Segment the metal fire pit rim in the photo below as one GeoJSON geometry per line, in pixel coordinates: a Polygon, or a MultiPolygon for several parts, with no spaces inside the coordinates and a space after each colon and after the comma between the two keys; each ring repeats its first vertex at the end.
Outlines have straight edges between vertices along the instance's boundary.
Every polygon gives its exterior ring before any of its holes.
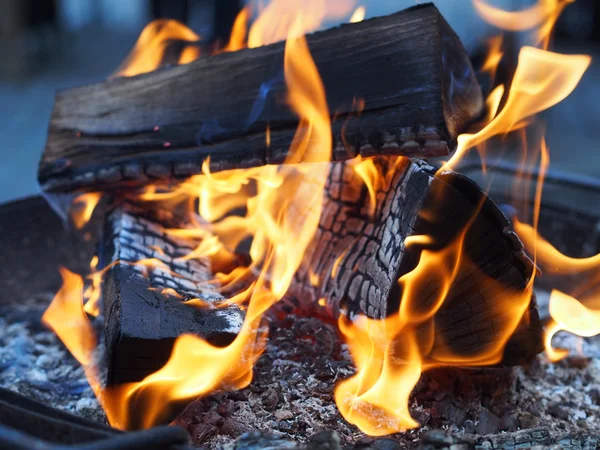
{"type": "Polygon", "coordinates": [[[189,449],[190,437],[184,428],[176,426],[163,426],[136,432],[122,432],[104,425],[51,407],[5,388],[0,388],[0,448],[19,450],[23,449],[54,450],[80,449],[85,450],[157,450],[161,449],[182,450],[189,449]]]}

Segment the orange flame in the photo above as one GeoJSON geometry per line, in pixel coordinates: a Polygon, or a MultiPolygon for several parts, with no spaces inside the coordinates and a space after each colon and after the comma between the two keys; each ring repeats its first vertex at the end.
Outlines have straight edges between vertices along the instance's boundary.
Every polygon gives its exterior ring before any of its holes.
{"type": "Polygon", "coordinates": [[[87,278],[91,280],[91,285],[84,291],[83,296],[85,300],[84,311],[91,316],[96,317],[100,314],[101,283],[103,274],[105,270],[101,271],[97,271],[98,261],[98,257],[94,256],[90,264],[90,274],[87,278]]]}
{"type": "Polygon", "coordinates": [[[350,23],[355,23],[360,22],[365,19],[366,9],[364,6],[359,6],[353,13],[350,19],[349,20],[350,23]]]}
{"type": "Polygon", "coordinates": [[[236,51],[246,47],[246,43],[245,45],[247,31],[247,27],[250,13],[249,7],[245,7],[238,14],[234,22],[230,38],[228,45],[224,49],[224,51],[236,51]]]}
{"type": "MultiPolygon", "coordinates": [[[[552,338],[558,331],[566,331],[579,336],[586,337],[594,336],[600,333],[600,293],[596,287],[585,296],[585,301],[581,302],[574,297],[555,289],[551,293],[549,306],[551,321],[546,328],[545,339],[546,354],[551,361],[557,361],[568,355],[568,351],[552,348],[552,338]]],[[[515,220],[515,229],[521,237],[525,246],[535,252],[538,264],[551,275],[572,274],[582,274],[587,282],[580,282],[583,284],[596,286],[600,276],[600,254],[587,258],[574,258],[566,256],[539,235],[534,227],[515,220]]]]}
{"type": "Polygon", "coordinates": [[[42,317],[42,322],[55,332],[72,356],[81,364],[89,384],[100,403],[103,404],[103,393],[95,362],[95,354],[97,343],[93,327],[83,308],[83,290],[84,284],[81,276],[61,267],[60,272],[63,281],[63,285],[54,298],[42,317]]]}
{"type": "Polygon", "coordinates": [[[589,308],[575,298],[557,290],[553,290],[550,297],[549,309],[553,322],[547,327],[545,339],[546,350],[548,358],[552,361],[556,361],[561,359],[568,355],[568,351],[559,349],[554,349],[551,344],[553,336],[559,331],[566,331],[581,337],[592,337],[600,334],[600,310],[589,308]]]}
{"type": "Polygon", "coordinates": [[[96,207],[102,198],[102,194],[98,192],[91,192],[89,193],[81,194],[74,199],[71,207],[70,216],[73,223],[77,229],[83,228],[89,221],[96,207]]]}
{"type": "Polygon", "coordinates": [[[92,355],[96,347],[95,335],[92,326],[83,310],[83,282],[82,277],[61,267],[60,271],[63,281],[63,285],[42,317],[42,322],[53,329],[74,357],[84,366],[89,366],[92,362],[92,355]]]}
{"type": "Polygon", "coordinates": [[[200,51],[196,44],[200,39],[194,32],[181,23],[171,19],[157,19],[146,26],[141,33],[133,49],[117,71],[111,76],[116,77],[128,77],[156,70],[162,63],[169,44],[171,41],[182,41],[187,43],[179,57],[178,64],[183,64],[188,63],[196,59],[200,56],[200,51]]]}
{"type": "Polygon", "coordinates": [[[534,36],[537,42],[543,42],[543,48],[547,48],[549,35],[554,26],[556,21],[561,14],[564,8],[576,0],[538,0],[536,4],[526,9],[520,11],[510,12],[491,5],[484,0],[473,0],[473,3],[479,15],[489,23],[501,29],[511,31],[523,31],[538,28],[534,36]]]}
{"type": "MultiPolygon", "coordinates": [[[[563,100],[576,86],[592,60],[586,55],[562,55],[524,46],[519,56],[519,62],[509,94],[503,109],[496,116],[495,111],[503,94],[496,94],[498,102],[493,101],[495,108],[489,105],[488,124],[478,133],[459,136],[459,149],[448,165],[456,164],[468,148],[476,146],[495,135],[506,133],[523,126],[529,117],[563,100]]],[[[515,12],[505,11],[487,4],[484,0],[473,0],[476,10],[487,22],[504,30],[521,31],[535,29],[532,35],[534,43],[545,49],[548,47],[551,32],[562,10],[575,0],[540,0],[534,5],[524,10],[515,12]]],[[[533,227],[515,220],[515,229],[534,256],[534,260],[547,272],[558,274],[593,271],[599,267],[600,259],[596,257],[579,260],[565,256],[537,234],[543,177],[548,164],[548,156],[544,141],[542,141],[541,168],[535,200],[533,227]]],[[[561,330],[569,331],[580,336],[589,336],[597,325],[595,313],[573,297],[554,289],[550,298],[550,313],[553,321],[546,327],[545,344],[548,358],[555,361],[565,356],[568,352],[552,348],[551,340],[555,333],[561,330]]],[[[500,45],[492,46],[489,58],[484,67],[488,70],[495,70],[500,45]]],[[[525,166],[527,158],[525,145],[522,162],[525,166]]],[[[517,180],[523,179],[524,175],[520,173],[517,180]]]]}
{"type": "Polygon", "coordinates": [[[499,64],[504,54],[502,50],[503,40],[503,36],[499,35],[491,38],[488,43],[489,47],[488,54],[481,69],[483,71],[489,73],[492,80],[495,78],[496,71],[499,64]]]}
{"type": "MultiPolygon", "coordinates": [[[[250,264],[218,272],[210,283],[226,288],[242,280],[250,280],[243,291],[231,296],[225,303],[243,305],[247,316],[239,336],[228,346],[220,349],[193,335],[180,336],[166,365],[142,381],[101,390],[93,366],[94,334],[85,311],[96,313],[101,273],[96,270],[97,260],[92,262],[91,288],[84,292],[82,278],[63,270],[64,285],[43,317],[82,364],[112,426],[131,429],[151,426],[169,418],[177,403],[220,390],[240,389],[251,382],[253,364],[264,349],[266,332],[261,326],[263,314],[285,294],[318,226],[328,165],[319,162],[332,147],[331,124],[324,89],[303,35],[319,28],[325,19],[358,21],[362,13],[353,0],[307,1],[272,0],[263,10],[245,37],[250,13],[246,8],[238,15],[226,51],[234,51],[245,46],[255,47],[286,39],[284,66],[289,105],[301,120],[285,165],[210,173],[208,160],[203,163],[203,173],[175,187],[151,186],[140,195],[139,200],[189,205],[190,228],[164,231],[174,236],[184,236],[199,239],[198,247],[181,259],[204,257],[229,260],[243,241],[250,239],[250,264]],[[243,208],[245,216],[230,214],[243,208]]],[[[506,343],[525,312],[531,295],[533,277],[524,293],[502,292],[493,307],[504,313],[498,339],[473,355],[456,354],[436,335],[435,320],[460,270],[476,270],[463,254],[463,242],[471,221],[454,240],[440,249],[431,250],[432,238],[426,235],[407,238],[405,246],[423,246],[417,267],[400,278],[399,312],[383,320],[342,316],[338,322],[357,368],[356,375],[337,384],[334,397],[343,416],[366,433],[379,436],[419,426],[409,412],[409,397],[423,370],[442,365],[485,366],[499,361],[506,343]],[[422,292],[428,292],[429,298],[423,305],[422,292]]],[[[524,46],[510,90],[499,112],[505,87],[497,86],[488,99],[488,116],[480,131],[459,136],[457,152],[438,174],[456,165],[468,149],[479,146],[490,138],[524,127],[533,115],[563,100],[575,87],[591,61],[587,55],[562,55],[524,46]]],[[[156,69],[162,62],[168,41],[175,39],[190,43],[178,59],[181,64],[199,57],[196,34],[174,21],[161,21],[148,25],[119,75],[128,76],[156,69]]],[[[507,30],[516,18],[522,19],[521,29],[537,28],[536,40],[546,46],[551,28],[567,0],[542,0],[532,9],[514,13],[497,10],[481,0],[473,0],[481,16],[507,30]]],[[[595,331],[597,325],[583,305],[573,306],[573,298],[560,293],[554,294],[555,329],[595,331]],[[565,315],[565,311],[575,310],[574,316],[565,315]]],[[[372,213],[375,209],[376,192],[391,181],[377,171],[371,160],[359,158],[351,164],[368,189],[372,213]]],[[[500,43],[487,60],[486,70],[494,71],[501,56],[500,43]]],[[[159,258],[134,263],[159,270],[169,270],[159,258]]],[[[199,298],[186,302],[195,307],[206,306],[199,298]]],[[[312,284],[322,280],[311,274],[312,284]]],[[[493,279],[485,283],[494,287],[493,279]]]]}
{"type": "Polygon", "coordinates": [[[600,270],[600,254],[587,258],[574,258],[566,256],[558,250],[551,244],[540,236],[533,227],[514,219],[514,229],[518,233],[526,248],[535,249],[538,262],[544,270],[561,273],[573,273],[589,271],[600,270]]]}
{"type": "MultiPolygon", "coordinates": [[[[385,435],[418,426],[409,413],[409,398],[422,370],[441,365],[459,364],[465,366],[494,364],[501,360],[503,348],[526,311],[533,287],[535,272],[524,291],[520,293],[503,291],[502,298],[497,300],[494,306],[505,313],[507,319],[500,329],[502,337],[476,355],[458,355],[443,345],[433,349],[432,342],[438,339],[432,320],[443,304],[459,269],[471,263],[462,256],[462,242],[469,225],[467,225],[460,236],[451,244],[438,251],[423,250],[417,267],[399,280],[401,287],[400,309],[397,314],[382,321],[377,321],[360,316],[352,320],[342,317],[339,324],[357,368],[356,375],[338,384],[335,393],[336,402],[344,418],[369,435],[385,435]],[[436,287],[437,296],[422,307],[423,292],[436,287]]],[[[504,86],[498,86],[487,100],[488,112],[486,123],[479,132],[458,136],[458,149],[451,160],[440,169],[440,173],[455,166],[470,148],[479,147],[493,136],[505,134],[525,126],[529,118],[563,100],[576,86],[590,63],[588,55],[563,55],[525,46],[520,51],[518,65],[504,107],[498,112],[504,92],[504,86]]],[[[484,68],[493,74],[501,58],[501,41],[499,37],[491,46],[491,51],[484,68]]],[[[542,168],[538,183],[534,223],[537,224],[543,178],[548,162],[547,151],[542,141],[542,168]]],[[[547,25],[553,18],[554,10],[526,28],[540,26],[540,39],[546,39],[550,31],[547,25]]],[[[360,175],[371,192],[377,176],[358,166],[360,175]]],[[[408,239],[405,245],[427,245],[431,238],[426,235],[408,239]]],[[[475,1],[482,9],[487,5],[482,1],[475,1]]],[[[486,284],[493,285],[491,278],[486,284]]]]}
{"type": "MultiPolygon", "coordinates": [[[[559,103],[573,91],[591,62],[590,55],[568,55],[550,52],[530,47],[524,47],[520,50],[518,65],[504,107],[484,128],[475,133],[461,134],[458,138],[458,145],[455,153],[448,163],[444,165],[443,169],[450,169],[456,166],[468,149],[479,145],[494,136],[508,133],[523,126],[528,118],[559,103]]],[[[498,87],[495,95],[501,91],[498,87]]]]}
{"type": "MultiPolygon", "coordinates": [[[[496,299],[493,308],[504,312],[505,320],[497,323],[498,339],[473,354],[464,355],[451,350],[435,332],[435,315],[443,307],[460,269],[474,274],[477,270],[463,253],[464,239],[475,214],[455,239],[440,250],[423,249],[416,268],[399,279],[401,295],[399,312],[383,320],[375,320],[360,316],[351,321],[342,315],[339,325],[357,368],[355,375],[339,383],[335,389],[335,399],[342,416],[370,436],[380,436],[403,431],[420,425],[410,416],[409,397],[420,376],[422,370],[445,365],[478,366],[495,364],[501,360],[504,346],[516,328],[526,310],[531,297],[532,283],[522,292],[511,292],[507,289],[496,299]]],[[[405,241],[407,248],[413,245],[426,246],[434,241],[428,236],[412,236],[405,241]]],[[[490,279],[484,279],[486,287],[492,286],[496,283],[490,279]]]]}
{"type": "MultiPolygon", "coordinates": [[[[301,120],[286,162],[311,164],[272,166],[210,174],[207,160],[203,167],[203,174],[192,178],[169,192],[154,188],[147,189],[141,196],[141,200],[194,203],[190,199],[199,199],[199,220],[195,215],[192,221],[197,227],[183,230],[165,230],[168,234],[194,236],[202,239],[198,247],[183,259],[231,251],[245,238],[252,237],[250,252],[252,264],[249,268],[237,268],[229,274],[218,274],[217,281],[238,279],[259,270],[250,287],[229,299],[228,303],[247,304],[245,322],[237,338],[226,348],[218,348],[195,336],[182,336],[176,341],[171,357],[165,366],[141,382],[109,388],[99,394],[111,425],[121,428],[148,427],[169,417],[170,405],[221,389],[229,390],[244,387],[251,381],[253,364],[264,348],[264,331],[260,326],[263,313],[285,294],[315,232],[320,218],[323,192],[329,165],[312,163],[331,152],[332,142],[329,113],[323,86],[303,35],[306,25],[301,19],[290,22],[285,46],[284,71],[288,91],[287,102],[301,120]],[[230,210],[246,207],[246,217],[230,215],[230,210]]],[[[60,336],[80,331],[87,335],[91,346],[93,334],[91,328],[61,331],[59,323],[53,323],[60,336]]],[[[157,258],[134,263],[164,271],[164,264],[157,258]]],[[[79,304],[78,317],[85,317],[82,299],[79,304]]],[[[202,307],[202,302],[191,300],[189,304],[202,307]]],[[[52,310],[60,308],[60,304],[56,303],[52,310]]],[[[74,287],[65,284],[64,290],[74,287]]],[[[317,26],[311,19],[309,25],[317,26]]]]}

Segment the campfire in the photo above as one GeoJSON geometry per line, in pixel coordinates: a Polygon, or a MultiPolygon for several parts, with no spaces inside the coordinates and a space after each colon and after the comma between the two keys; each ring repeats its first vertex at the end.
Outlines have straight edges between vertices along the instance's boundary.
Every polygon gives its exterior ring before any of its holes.
{"type": "Polygon", "coordinates": [[[229,42],[208,45],[188,27],[171,19],[150,22],[122,66],[105,82],[57,92],[38,174],[40,185],[50,203],[64,206],[72,228],[97,249],[86,271],[62,266],[62,286],[41,318],[78,362],[111,428],[142,433],[170,433],[184,443],[188,432],[194,444],[217,448],[224,443],[242,448],[341,448],[341,444],[373,449],[383,445],[435,448],[521,448],[570,442],[584,447],[591,437],[528,418],[520,386],[531,386],[529,402],[535,402],[535,370],[566,370],[565,332],[587,338],[600,333],[597,284],[600,255],[577,259],[581,250],[567,243],[559,250],[553,246],[555,223],[577,232],[566,213],[551,214],[542,194],[552,153],[547,147],[538,114],[564,100],[575,88],[591,62],[590,56],[549,51],[553,27],[569,0],[541,0],[526,10],[508,12],[480,0],[471,3],[482,19],[501,30],[526,33],[526,44],[518,50],[518,61],[507,80],[495,78],[510,44],[494,38],[480,72],[476,71],[458,37],[434,5],[424,4],[384,17],[364,19],[366,9],[355,1],[292,2],[273,0],[259,9],[250,4],[237,15],[229,42]],[[507,142],[523,151],[514,168],[490,160],[507,142]],[[492,179],[501,170],[509,175],[506,190],[494,192],[492,179]],[[342,24],[319,32],[329,22],[342,24]]]}

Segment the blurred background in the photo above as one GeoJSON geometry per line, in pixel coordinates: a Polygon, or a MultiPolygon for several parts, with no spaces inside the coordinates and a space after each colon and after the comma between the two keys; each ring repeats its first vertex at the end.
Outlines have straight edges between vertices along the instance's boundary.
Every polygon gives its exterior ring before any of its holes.
{"type": "MultiPolygon", "coordinates": [[[[114,71],[132,47],[145,24],[156,18],[173,18],[184,22],[206,41],[226,41],[235,16],[244,3],[240,0],[0,0],[0,203],[38,193],[36,178],[37,164],[45,142],[46,130],[56,90],[103,80],[114,71]]],[[[575,91],[567,100],[545,114],[553,168],[600,178],[600,66],[596,58],[600,55],[600,3],[596,0],[577,0],[567,6],[557,26],[553,49],[570,53],[587,53],[593,56],[592,65],[575,91]]],[[[486,38],[500,33],[479,18],[469,0],[437,0],[433,1],[457,32],[472,56],[477,69],[486,51],[486,38]]],[[[392,13],[415,4],[415,0],[368,0],[359,2],[366,7],[366,18],[392,13]]],[[[487,0],[492,4],[516,11],[534,4],[537,0],[487,0]]]]}

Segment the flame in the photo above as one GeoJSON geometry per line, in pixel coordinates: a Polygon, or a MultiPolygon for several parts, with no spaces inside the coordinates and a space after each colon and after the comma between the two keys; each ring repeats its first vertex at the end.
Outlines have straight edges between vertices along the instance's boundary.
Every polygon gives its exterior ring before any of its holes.
{"type": "Polygon", "coordinates": [[[569,353],[565,350],[557,350],[553,348],[551,344],[552,338],[558,331],[566,331],[581,337],[592,337],[600,334],[600,310],[588,308],[577,299],[558,290],[553,290],[551,293],[549,307],[550,314],[554,322],[547,328],[545,337],[546,351],[549,359],[552,361],[560,360],[569,353]]]}
{"type": "MultiPolygon", "coordinates": [[[[495,135],[507,133],[523,126],[529,117],[563,100],[576,87],[591,61],[589,55],[562,55],[524,46],[519,56],[519,63],[504,108],[496,116],[495,111],[502,96],[501,87],[495,89],[501,93],[492,102],[495,108],[488,104],[488,124],[478,133],[459,136],[458,150],[448,165],[456,164],[468,148],[478,145],[495,135]]],[[[577,259],[567,257],[538,235],[537,228],[541,203],[541,191],[544,174],[548,165],[548,156],[544,141],[541,143],[541,169],[535,197],[533,227],[515,219],[514,228],[534,256],[534,260],[549,274],[559,274],[597,272],[600,262],[600,255],[591,258],[577,259]]],[[[534,5],[524,10],[515,12],[505,11],[487,4],[484,0],[473,0],[477,12],[489,23],[504,30],[519,31],[535,29],[532,34],[534,43],[544,49],[548,47],[551,32],[562,10],[575,0],[540,0],[534,5]]],[[[546,352],[550,360],[555,361],[567,355],[567,351],[554,349],[551,344],[552,338],[558,331],[565,330],[581,336],[593,336],[598,323],[595,310],[588,308],[574,297],[554,289],[550,298],[550,314],[553,320],[546,326],[545,341],[546,352]]],[[[501,42],[494,41],[484,68],[489,71],[495,70],[500,52],[501,42]]],[[[527,145],[525,145],[522,160],[524,166],[527,162],[527,145]]],[[[527,181],[523,173],[519,173],[517,179],[527,181]]],[[[592,283],[598,282],[598,274],[592,277],[592,283]]]]}
{"type": "Polygon", "coordinates": [[[420,377],[422,364],[419,350],[415,338],[415,334],[406,329],[406,339],[401,346],[393,346],[398,328],[399,316],[394,316],[378,321],[361,316],[352,323],[342,316],[338,326],[349,346],[352,358],[358,370],[357,374],[339,383],[335,388],[334,398],[342,415],[347,421],[356,425],[364,432],[372,436],[381,436],[413,428],[419,425],[411,416],[409,410],[409,396],[420,377]]]}
{"type": "Polygon", "coordinates": [[[550,52],[532,47],[523,47],[519,54],[518,65],[504,106],[490,122],[479,131],[475,133],[467,133],[459,135],[457,148],[455,153],[449,161],[443,166],[443,170],[454,168],[469,149],[479,145],[494,136],[504,134],[524,126],[528,118],[559,103],[573,91],[591,62],[590,55],[568,55],[550,52]]]}
{"type": "Polygon", "coordinates": [[[353,13],[349,21],[351,23],[355,23],[360,22],[365,19],[366,9],[364,6],[359,6],[353,13]]]}
{"type": "MultiPolygon", "coordinates": [[[[170,418],[178,403],[217,391],[241,389],[252,381],[252,367],[264,349],[266,334],[262,319],[264,313],[285,295],[317,228],[329,165],[322,163],[324,153],[331,155],[332,139],[330,118],[323,86],[303,35],[318,29],[326,19],[360,21],[366,11],[353,0],[273,0],[265,6],[259,5],[260,14],[247,31],[251,10],[245,7],[236,19],[226,51],[257,47],[286,39],[283,71],[288,89],[287,104],[301,119],[285,165],[211,173],[209,160],[204,161],[201,174],[175,186],[150,185],[137,197],[140,202],[157,202],[170,207],[186,205],[190,224],[185,228],[163,230],[171,236],[198,239],[198,246],[178,259],[207,258],[219,269],[209,282],[224,292],[243,282],[245,287],[230,295],[223,304],[238,304],[246,310],[246,319],[238,336],[228,347],[216,347],[196,336],[186,334],[176,340],[170,359],[165,366],[142,381],[101,389],[92,360],[97,341],[87,315],[97,315],[101,276],[109,267],[97,271],[97,259],[92,261],[87,290],[81,277],[62,269],[64,284],[43,317],[84,367],[89,380],[112,425],[123,429],[146,428],[170,418]],[[249,264],[231,267],[238,246],[249,241],[249,264]]],[[[409,411],[410,395],[423,370],[444,365],[481,366],[499,362],[505,345],[529,306],[534,276],[523,292],[502,291],[493,307],[504,313],[498,327],[499,338],[472,355],[458,354],[436,334],[435,317],[441,310],[459,273],[477,270],[463,253],[463,242],[475,214],[451,242],[439,248],[431,236],[414,236],[407,239],[404,246],[420,248],[417,266],[399,279],[399,311],[383,320],[342,315],[338,322],[358,372],[335,387],[335,400],[343,416],[366,433],[377,437],[419,426],[409,411]]],[[[459,136],[457,151],[437,174],[455,166],[470,148],[479,147],[492,137],[526,127],[532,116],[563,100],[575,87],[591,62],[588,55],[563,55],[525,46],[519,54],[519,63],[503,107],[504,86],[495,87],[487,101],[488,111],[480,130],[459,136]]],[[[180,23],[162,20],[148,24],[118,76],[130,76],[156,69],[163,63],[168,42],[175,39],[187,43],[179,57],[179,64],[199,58],[198,36],[180,23]]],[[[473,0],[477,11],[488,21],[503,29],[535,29],[535,44],[547,45],[552,26],[568,0],[541,0],[534,7],[511,14],[490,6],[483,0],[473,0]]],[[[557,314],[546,336],[549,350],[553,333],[562,329],[587,335],[597,330],[597,313],[566,294],[556,291],[551,298],[551,314],[557,314]]],[[[394,173],[381,174],[371,159],[358,158],[350,163],[367,188],[371,216],[376,212],[377,192],[388,187],[394,173]]],[[[502,55],[501,42],[498,37],[483,68],[493,75],[502,55]]],[[[128,264],[155,270],[170,270],[159,257],[128,264]]],[[[543,263],[546,247],[535,234],[534,253],[543,263]]],[[[539,179],[533,230],[537,225],[543,175],[539,179]]],[[[208,307],[200,298],[185,302],[192,307],[208,307]]],[[[325,281],[310,271],[312,285],[325,281]]],[[[163,294],[181,298],[178,292],[166,289],[163,294]]],[[[495,280],[484,278],[485,286],[494,286],[495,280]]],[[[266,144],[270,146],[270,129],[267,125],[266,144]]],[[[325,305],[328,299],[320,298],[319,305],[325,305]]]]}
{"type": "Polygon", "coordinates": [[[246,47],[246,43],[245,45],[247,31],[247,27],[250,14],[250,11],[248,7],[244,7],[238,14],[234,22],[230,38],[228,45],[224,49],[224,51],[236,51],[246,47]]]}
{"type": "Polygon", "coordinates": [[[551,244],[537,233],[534,227],[515,219],[513,225],[524,244],[526,248],[532,249],[536,248],[536,254],[538,261],[543,270],[561,273],[573,273],[600,270],[600,254],[587,258],[573,258],[565,255],[558,250],[551,244]]]}
{"type": "Polygon", "coordinates": [[[95,354],[97,342],[93,327],[83,308],[84,304],[83,290],[84,286],[83,278],[65,268],[61,267],[60,272],[63,282],[62,286],[42,316],[42,323],[52,329],[75,359],[81,364],[89,384],[102,406],[104,400],[102,387],[96,365],[95,354]]]}
{"type": "Polygon", "coordinates": [[[74,357],[84,366],[89,366],[92,362],[92,355],[96,347],[96,343],[92,326],[83,310],[83,281],[82,277],[62,267],[60,273],[63,280],[63,285],[42,317],[42,322],[52,328],[74,357]]]}
{"type": "MultiPolygon", "coordinates": [[[[401,291],[400,308],[397,314],[382,321],[377,321],[360,316],[351,320],[342,316],[339,325],[357,368],[357,374],[336,386],[335,397],[338,407],[344,418],[369,435],[386,435],[418,426],[409,411],[410,395],[423,370],[442,365],[454,365],[473,366],[494,364],[501,360],[503,348],[524,315],[529,303],[535,277],[535,272],[522,293],[503,290],[494,307],[505,313],[506,321],[498,328],[502,337],[476,355],[459,355],[444,345],[433,347],[433,342],[439,339],[435,331],[435,315],[443,306],[458,271],[471,263],[462,256],[462,243],[469,224],[451,245],[435,251],[423,250],[417,267],[399,280],[401,291]],[[424,294],[433,286],[437,288],[437,295],[423,307],[424,294]]],[[[526,126],[529,118],[561,101],[573,91],[590,63],[590,57],[586,55],[564,55],[530,47],[525,47],[520,50],[518,65],[503,108],[499,110],[504,93],[504,86],[496,86],[487,101],[488,112],[485,124],[478,132],[459,135],[456,154],[437,172],[440,174],[456,165],[470,148],[476,147],[481,151],[484,143],[494,136],[505,134],[526,126]]],[[[547,149],[543,140],[541,146],[541,170],[536,193],[536,208],[534,222],[537,227],[543,179],[548,163],[547,149]]],[[[491,51],[484,67],[493,75],[502,55],[501,41],[498,37],[491,45],[491,51]]],[[[370,193],[375,191],[374,180],[380,179],[359,161],[356,166],[370,193]]],[[[428,235],[408,239],[405,245],[427,245],[431,239],[428,235]]],[[[546,23],[541,20],[532,26],[546,23]]],[[[493,285],[491,278],[485,285],[493,285]]]]}
{"type": "Polygon", "coordinates": [[[494,26],[507,31],[523,31],[537,28],[535,35],[536,40],[543,43],[543,48],[547,48],[549,35],[562,11],[569,3],[573,3],[576,0],[538,0],[537,3],[523,10],[511,12],[491,5],[484,0],[472,0],[478,14],[486,21],[494,26]]]}
{"type": "MultiPolygon", "coordinates": [[[[419,425],[411,416],[409,411],[410,395],[423,370],[444,365],[476,366],[496,364],[501,360],[504,346],[514,331],[529,305],[532,289],[532,283],[522,292],[512,292],[506,288],[495,300],[494,308],[505,313],[506,319],[496,323],[499,339],[474,354],[463,355],[451,350],[435,332],[435,314],[441,309],[460,271],[474,274],[477,270],[463,253],[463,245],[466,234],[478,212],[479,207],[455,239],[441,249],[422,249],[417,267],[400,278],[398,282],[401,293],[399,312],[382,320],[369,319],[361,315],[351,320],[344,316],[340,317],[339,326],[358,370],[355,375],[339,383],[335,389],[335,399],[342,416],[370,436],[380,436],[404,431],[419,425]]],[[[406,239],[405,246],[428,246],[436,242],[429,236],[414,236],[406,239]]],[[[481,275],[486,287],[493,286],[496,282],[481,275]]]]}
{"type": "Polygon", "coordinates": [[[494,80],[497,68],[505,53],[502,50],[503,40],[504,40],[502,35],[498,35],[491,38],[488,43],[489,48],[488,53],[486,59],[483,64],[481,70],[489,73],[492,80],[494,80]]]}
{"type": "Polygon", "coordinates": [[[325,20],[342,20],[348,17],[355,8],[356,0],[333,0],[329,1],[315,0],[271,0],[265,7],[260,9],[260,15],[251,28],[248,38],[248,47],[253,48],[284,40],[288,37],[289,30],[297,23],[297,28],[304,34],[316,31],[325,20]]]}
{"type": "Polygon", "coordinates": [[[70,216],[73,223],[77,229],[82,229],[89,221],[96,207],[102,198],[102,194],[98,192],[87,193],[78,195],[73,201],[70,212],[70,216]]]}
{"type": "Polygon", "coordinates": [[[101,285],[103,273],[107,270],[97,271],[98,261],[98,257],[95,255],[90,263],[90,273],[87,278],[91,280],[91,285],[84,291],[83,296],[85,300],[84,311],[91,316],[96,317],[100,314],[101,285]]]}
{"type": "Polygon", "coordinates": [[[182,41],[187,44],[182,51],[177,62],[180,64],[188,63],[196,59],[200,56],[200,51],[196,44],[201,38],[179,21],[168,19],[157,19],[146,26],[141,33],[133,49],[121,66],[112,76],[115,77],[128,77],[156,70],[163,62],[169,43],[175,41],[182,41]]]}
{"type": "Polygon", "coordinates": [[[382,178],[372,159],[366,158],[368,159],[362,158],[360,155],[351,162],[354,171],[357,173],[364,183],[368,190],[370,200],[369,207],[369,212],[370,216],[374,215],[377,203],[376,204],[377,198],[376,197],[377,193],[381,188],[384,180],[382,178]]]}

